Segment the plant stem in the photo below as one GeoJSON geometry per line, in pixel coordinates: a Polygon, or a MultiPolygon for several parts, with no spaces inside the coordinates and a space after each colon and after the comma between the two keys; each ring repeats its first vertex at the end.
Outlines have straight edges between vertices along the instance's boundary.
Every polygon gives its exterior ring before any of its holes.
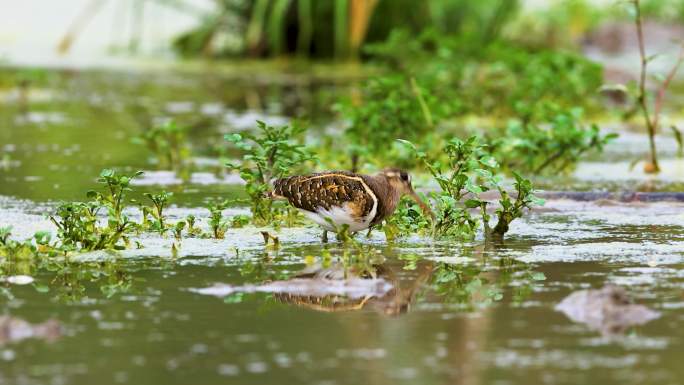
{"type": "Polygon", "coordinates": [[[646,79],[648,60],[645,51],[641,11],[640,6],[640,0],[634,0],[635,13],[635,20],[638,40],[639,52],[641,60],[641,68],[639,82],[639,91],[637,99],[641,108],[647,128],[649,137],[650,161],[652,168],[652,172],[656,173],[660,171],[658,163],[655,140],[656,126],[657,120],[651,118],[646,98],[646,79]]]}
{"type": "Polygon", "coordinates": [[[299,0],[297,4],[299,23],[299,29],[297,39],[297,52],[300,56],[305,57],[307,56],[311,47],[311,43],[313,34],[312,5],[311,0],[299,0]]]}
{"type": "Polygon", "coordinates": [[[414,77],[410,77],[410,82],[412,90],[416,97],[420,106],[427,125],[429,127],[433,127],[433,122],[432,115],[425,101],[421,91],[417,84],[417,83],[414,77]]]}
{"type": "Polygon", "coordinates": [[[335,56],[338,58],[347,58],[348,52],[348,44],[349,38],[348,34],[349,12],[348,0],[336,0],[334,3],[334,46],[335,56]]]}

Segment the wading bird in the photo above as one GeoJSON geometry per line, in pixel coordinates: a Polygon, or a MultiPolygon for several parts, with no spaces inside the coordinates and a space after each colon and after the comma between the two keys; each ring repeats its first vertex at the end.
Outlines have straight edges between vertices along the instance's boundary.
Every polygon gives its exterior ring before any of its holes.
{"type": "Polygon", "coordinates": [[[351,233],[371,228],[393,214],[402,196],[407,195],[414,199],[426,214],[433,216],[432,211],[418,196],[413,189],[410,176],[404,170],[394,169],[387,169],[375,175],[365,175],[342,171],[331,171],[307,175],[301,175],[278,179],[273,182],[272,198],[286,198],[291,205],[297,208],[308,218],[321,226],[324,230],[322,240],[327,243],[327,231],[339,232],[346,228],[351,233]]]}

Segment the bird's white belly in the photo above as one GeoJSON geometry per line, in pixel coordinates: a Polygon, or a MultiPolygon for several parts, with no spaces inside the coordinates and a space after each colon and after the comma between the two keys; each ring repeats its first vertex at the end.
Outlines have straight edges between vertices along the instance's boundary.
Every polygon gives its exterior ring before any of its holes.
{"type": "Polygon", "coordinates": [[[330,210],[319,208],[315,213],[310,211],[300,210],[305,216],[319,225],[326,230],[335,232],[341,230],[347,224],[349,232],[355,232],[369,228],[377,210],[377,204],[375,204],[367,216],[359,218],[354,218],[350,209],[346,207],[333,206],[330,210]]]}

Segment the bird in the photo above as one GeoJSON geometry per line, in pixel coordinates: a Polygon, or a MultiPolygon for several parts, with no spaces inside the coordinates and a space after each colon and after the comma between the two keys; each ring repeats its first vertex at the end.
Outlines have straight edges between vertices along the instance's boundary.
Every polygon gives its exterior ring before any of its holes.
{"type": "Polygon", "coordinates": [[[308,218],[323,228],[323,242],[327,242],[327,231],[338,233],[346,228],[350,233],[372,228],[394,213],[402,196],[407,195],[416,201],[425,213],[434,217],[428,205],[421,200],[413,188],[410,175],[404,170],[393,168],[384,170],[374,175],[359,174],[347,171],[329,171],[304,175],[297,175],[276,179],[272,182],[273,186],[271,197],[275,199],[285,199],[293,206],[298,209],[308,218]]]}

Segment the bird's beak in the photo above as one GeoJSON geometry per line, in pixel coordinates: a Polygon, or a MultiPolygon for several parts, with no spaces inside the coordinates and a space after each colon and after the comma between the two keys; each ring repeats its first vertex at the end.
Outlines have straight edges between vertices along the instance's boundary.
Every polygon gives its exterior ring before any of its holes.
{"type": "Polygon", "coordinates": [[[409,188],[408,195],[420,206],[424,214],[430,216],[433,221],[435,217],[435,216],[430,206],[423,201],[414,190],[412,186],[410,187],[409,188]]]}

